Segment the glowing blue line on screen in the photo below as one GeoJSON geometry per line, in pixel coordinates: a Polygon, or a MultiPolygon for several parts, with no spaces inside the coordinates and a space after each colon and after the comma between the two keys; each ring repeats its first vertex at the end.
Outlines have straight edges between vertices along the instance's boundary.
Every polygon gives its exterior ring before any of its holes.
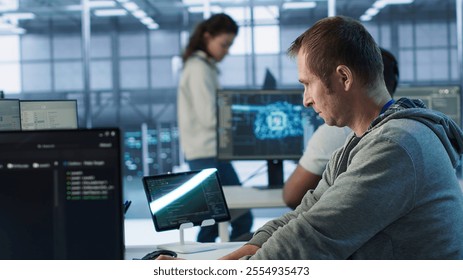
{"type": "Polygon", "coordinates": [[[231,108],[234,111],[254,111],[258,112],[264,110],[266,106],[262,106],[248,105],[232,105],[231,108]]]}
{"type": "Polygon", "coordinates": [[[291,110],[296,112],[298,111],[302,111],[304,106],[300,105],[296,105],[285,102],[275,102],[277,103],[273,103],[266,105],[237,105],[235,104],[231,106],[232,111],[251,112],[266,112],[271,111],[275,109],[274,107],[277,106],[282,106],[279,104],[283,104],[291,106],[291,110]]]}
{"type": "Polygon", "coordinates": [[[165,195],[158,199],[157,199],[150,203],[150,209],[153,215],[162,209],[176,200],[182,197],[192,190],[199,186],[204,180],[213,174],[218,170],[214,168],[208,168],[210,169],[205,169],[201,171],[186,182],[171,192],[165,195]]]}

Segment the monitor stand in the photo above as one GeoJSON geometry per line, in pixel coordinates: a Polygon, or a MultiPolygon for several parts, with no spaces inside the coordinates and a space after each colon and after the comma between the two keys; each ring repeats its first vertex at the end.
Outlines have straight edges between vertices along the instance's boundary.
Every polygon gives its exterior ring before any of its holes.
{"type": "MultiPolygon", "coordinates": [[[[184,241],[184,229],[193,227],[193,223],[185,223],[180,225],[179,229],[180,233],[180,242],[176,243],[172,243],[157,245],[158,249],[170,250],[179,253],[185,254],[194,253],[213,250],[217,249],[217,243],[204,243],[189,241],[184,241]]],[[[215,224],[215,219],[208,219],[210,220],[205,220],[201,223],[201,227],[206,226],[210,226],[215,224]]]]}
{"type": "Polygon", "coordinates": [[[268,184],[268,188],[272,189],[279,188],[283,188],[284,181],[283,168],[283,160],[267,160],[267,166],[268,184]]]}

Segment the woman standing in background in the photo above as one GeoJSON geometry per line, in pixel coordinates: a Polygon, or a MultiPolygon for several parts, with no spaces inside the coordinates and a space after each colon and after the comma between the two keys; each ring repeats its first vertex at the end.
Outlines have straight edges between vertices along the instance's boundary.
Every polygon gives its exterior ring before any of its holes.
{"type": "MultiPolygon", "coordinates": [[[[214,167],[217,168],[223,185],[240,185],[239,179],[231,163],[217,160],[216,117],[216,97],[217,91],[220,87],[218,79],[219,71],[216,64],[226,56],[238,32],[238,24],[229,16],[223,13],[213,15],[208,19],[201,22],[195,29],[190,39],[182,58],[184,65],[178,91],[178,119],[180,143],[190,168],[194,170],[214,167]]],[[[248,234],[252,226],[252,215],[250,211],[233,220],[231,224],[233,229],[231,235],[232,240],[242,235],[248,234]]],[[[217,225],[202,227],[197,238],[199,242],[213,242],[218,235],[218,229],[217,225]]]]}

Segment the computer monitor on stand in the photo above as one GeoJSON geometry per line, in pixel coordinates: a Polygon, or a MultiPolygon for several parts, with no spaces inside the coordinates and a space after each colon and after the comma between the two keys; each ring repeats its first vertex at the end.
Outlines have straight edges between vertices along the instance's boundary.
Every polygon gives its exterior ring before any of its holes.
{"type": "Polygon", "coordinates": [[[217,154],[219,159],[226,160],[267,160],[268,187],[283,187],[283,160],[297,160],[302,156],[306,143],[318,126],[323,122],[311,108],[305,108],[302,104],[302,90],[286,89],[278,90],[218,90],[217,113],[217,154]]]}

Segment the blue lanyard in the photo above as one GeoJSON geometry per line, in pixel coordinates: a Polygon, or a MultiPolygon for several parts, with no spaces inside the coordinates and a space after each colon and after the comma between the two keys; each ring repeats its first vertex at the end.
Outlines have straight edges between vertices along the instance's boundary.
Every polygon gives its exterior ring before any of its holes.
{"type": "Polygon", "coordinates": [[[395,101],[394,99],[390,99],[382,108],[380,114],[380,115],[384,113],[395,101]]]}

